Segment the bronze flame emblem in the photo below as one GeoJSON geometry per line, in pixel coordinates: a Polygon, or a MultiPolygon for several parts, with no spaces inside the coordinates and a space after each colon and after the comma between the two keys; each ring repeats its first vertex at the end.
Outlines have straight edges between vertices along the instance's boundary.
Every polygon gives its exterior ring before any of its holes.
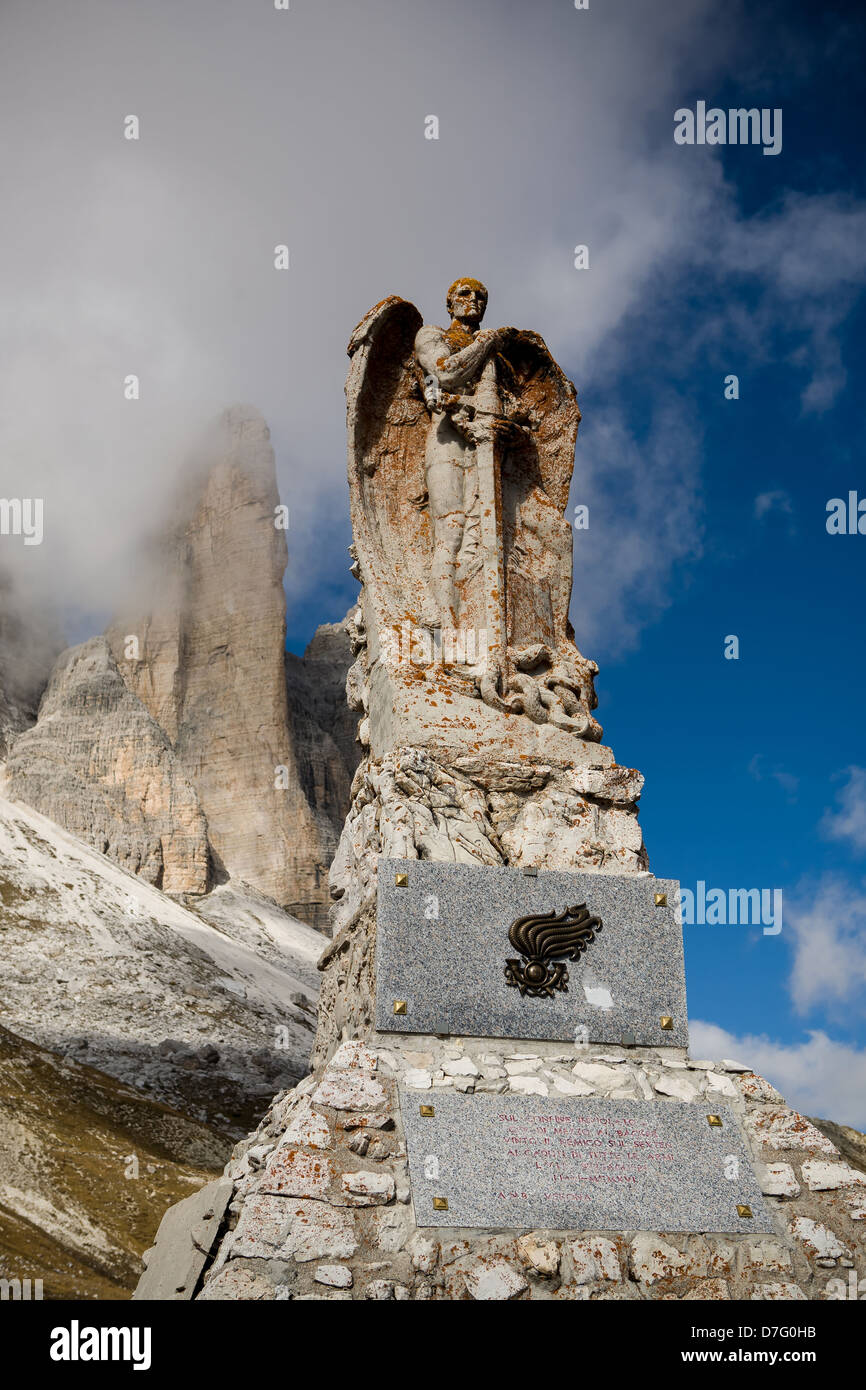
{"type": "Polygon", "coordinates": [[[511,944],[523,959],[507,959],[505,967],[506,982],[510,986],[517,987],[522,995],[553,997],[555,990],[567,991],[568,969],[557,957],[577,960],[602,928],[601,919],[590,915],[585,903],[569,907],[557,915],[555,910],[541,914],[532,914],[517,919],[509,928],[508,935],[511,944]]]}

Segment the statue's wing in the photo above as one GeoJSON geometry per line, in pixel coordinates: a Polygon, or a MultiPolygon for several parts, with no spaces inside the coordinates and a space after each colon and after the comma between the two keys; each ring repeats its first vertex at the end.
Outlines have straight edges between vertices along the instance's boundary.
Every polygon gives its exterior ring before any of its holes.
{"type": "Polygon", "coordinates": [[[505,374],[507,385],[535,426],[525,446],[509,451],[516,473],[540,485],[560,512],[566,508],[574,463],[574,453],[580,416],[575,389],[551,355],[539,334],[520,330],[510,339],[502,354],[509,369],[505,374]]]}
{"type": "MultiPolygon", "coordinates": [[[[499,358],[504,408],[524,427],[518,440],[508,442],[502,453],[502,503],[509,642],[519,650],[543,643],[569,664],[576,656],[568,613],[571,592],[573,531],[565,515],[574,464],[574,451],[580,415],[575,390],[536,333],[522,331],[510,335],[499,358]]],[[[594,702],[591,693],[591,680],[586,680],[587,715],[594,702]]]]}
{"type": "Polygon", "coordinates": [[[397,296],[389,296],[370,310],[352,334],[348,348],[351,364],[347,380],[348,472],[353,533],[367,593],[375,606],[378,629],[419,621],[426,591],[425,578],[431,547],[424,475],[424,461],[428,416],[415,368],[413,343],[423,319],[415,306],[397,296]]]}

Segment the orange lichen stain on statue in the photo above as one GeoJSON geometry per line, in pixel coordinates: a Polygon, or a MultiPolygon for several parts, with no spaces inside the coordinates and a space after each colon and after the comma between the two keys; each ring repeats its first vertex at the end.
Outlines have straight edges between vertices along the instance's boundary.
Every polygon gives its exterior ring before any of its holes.
{"type": "Polygon", "coordinates": [[[479,280],[475,278],[466,276],[456,278],[449,287],[446,293],[446,304],[452,293],[459,288],[464,286],[484,294],[486,300],[488,296],[488,291],[486,286],[479,280]]]}

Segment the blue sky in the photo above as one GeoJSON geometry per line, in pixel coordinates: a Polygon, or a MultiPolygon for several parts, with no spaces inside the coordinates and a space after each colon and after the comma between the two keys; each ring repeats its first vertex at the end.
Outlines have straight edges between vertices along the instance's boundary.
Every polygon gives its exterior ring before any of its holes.
{"type": "Polygon", "coordinates": [[[56,8],[49,26],[31,2],[7,0],[0,24],[8,71],[0,92],[0,118],[17,136],[0,151],[0,173],[15,195],[5,213],[3,385],[10,402],[0,415],[5,494],[46,497],[46,543],[20,554],[19,591],[63,603],[68,636],[77,640],[105,626],[107,601],[136,588],[136,547],[169,511],[184,453],[211,414],[237,399],[257,404],[272,427],[282,498],[290,505],[289,646],[301,651],[319,622],[341,618],[352,598],[342,388],[350,329],[386,293],[400,293],[441,323],[445,288],[459,274],[479,275],[490,288],[489,320],[538,330],[577,386],[583,414],[571,502],[590,505],[590,530],[576,534],[573,620],[580,649],[600,663],[598,715],[617,758],[647,776],[641,815],[653,870],[693,886],[782,888],[785,924],[774,938],[744,927],[686,927],[689,998],[696,1052],[745,1056],[805,1109],[866,1126],[866,818],[863,585],[866,537],[826,535],[826,500],[866,489],[862,424],[866,202],[862,131],[866,30],[861,5],[784,0],[595,0],[581,13],[567,0],[418,0],[293,0],[289,12],[224,0],[56,8]],[[697,103],[783,109],[783,151],[768,158],[757,147],[674,145],[674,111],[697,103]],[[141,376],[141,399],[132,410],[117,387],[130,370],[141,376]],[[274,271],[273,247],[291,245],[291,271],[274,271]],[[140,141],[123,140],[123,117],[140,116],[140,141]],[[573,269],[575,244],[590,245],[590,269],[573,269]],[[424,141],[426,114],[440,115],[440,140],[424,141]],[[723,659],[725,635],[740,637],[739,661],[723,659]],[[741,397],[726,402],[722,382],[736,372],[741,397]]]}
{"type": "MultiPolygon", "coordinates": [[[[733,1034],[730,1046],[754,1059],[800,1102],[861,1126],[866,1122],[864,954],[866,950],[866,782],[851,770],[866,765],[863,597],[866,574],[866,536],[830,536],[826,528],[828,498],[866,493],[863,459],[864,307],[852,296],[851,310],[829,333],[828,354],[838,350],[839,384],[816,409],[803,403],[806,382],[798,356],[803,337],[795,296],[755,353],[728,331],[680,365],[676,354],[652,374],[655,390],[673,389],[693,406],[702,431],[700,552],[671,574],[670,606],[642,632],[636,648],[601,669],[600,711],[618,758],[639,766],[648,779],[641,815],[654,869],[687,885],[783,888],[783,931],[776,937],[745,926],[685,926],[690,1016],[733,1034]],[[740,400],[725,401],[720,381],[727,371],[739,374],[740,400]],[[725,635],[740,636],[739,661],[723,659],[725,635]]],[[[792,192],[863,197],[864,152],[850,120],[864,96],[861,40],[824,64],[818,40],[813,63],[791,75],[783,58],[767,65],[764,102],[784,110],[784,149],[776,159],[742,147],[724,149],[719,162],[745,216],[774,216],[792,192]]],[[[758,314],[764,287],[734,273],[711,287],[682,284],[681,330],[687,338],[700,314],[758,314]]],[[[720,106],[741,104],[738,82],[687,95],[684,106],[703,94],[720,106]]],[[[800,38],[828,34],[830,16],[802,6],[800,38]]],[[[829,316],[850,291],[838,286],[814,297],[829,316]]],[[[694,1028],[695,1043],[721,1044],[713,1030],[694,1028]]]]}

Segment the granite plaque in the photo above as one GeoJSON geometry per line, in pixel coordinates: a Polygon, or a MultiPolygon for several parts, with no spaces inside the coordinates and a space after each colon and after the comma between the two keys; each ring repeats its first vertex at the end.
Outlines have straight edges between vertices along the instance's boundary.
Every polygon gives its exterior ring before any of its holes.
{"type": "Polygon", "coordinates": [[[403,1090],[399,1099],[407,1142],[415,1219],[419,1226],[608,1231],[769,1232],[773,1230],[734,1114],[725,1106],[687,1103],[504,1095],[466,1095],[450,1090],[420,1092],[403,1090]],[[708,1123],[709,1113],[721,1119],[721,1125],[708,1123]]]}
{"type": "Polygon", "coordinates": [[[679,884],[645,875],[540,871],[532,877],[517,869],[384,859],[378,865],[376,1027],[383,1031],[687,1047],[688,1039],[682,936],[678,918],[679,884]],[[529,964],[527,934],[553,952],[542,964],[529,964]],[[569,959],[556,954],[558,945],[570,942],[581,949],[569,959]],[[518,933],[519,945],[508,934],[517,919],[533,919],[518,933]],[[550,916],[553,925],[535,927],[535,919],[550,916]],[[567,911],[580,907],[587,910],[571,918],[567,911]]]}

